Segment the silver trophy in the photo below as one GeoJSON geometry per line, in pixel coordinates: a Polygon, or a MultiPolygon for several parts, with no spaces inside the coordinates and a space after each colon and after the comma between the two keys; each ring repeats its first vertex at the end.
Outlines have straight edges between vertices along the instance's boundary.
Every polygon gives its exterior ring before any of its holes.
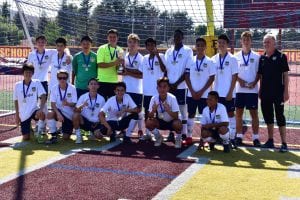
{"type": "MultiPolygon", "coordinates": [[[[123,49],[119,49],[118,48],[117,53],[119,59],[124,59],[127,53],[127,48],[124,52],[123,49]]],[[[118,68],[118,73],[121,74],[124,72],[124,67],[121,63],[118,68]]]]}

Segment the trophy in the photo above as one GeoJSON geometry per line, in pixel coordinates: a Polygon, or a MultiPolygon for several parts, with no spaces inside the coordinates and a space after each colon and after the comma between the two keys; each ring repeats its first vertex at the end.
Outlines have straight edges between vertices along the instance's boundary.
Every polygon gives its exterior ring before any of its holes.
{"type": "MultiPolygon", "coordinates": [[[[126,51],[123,51],[123,49],[119,49],[118,51],[117,49],[117,57],[120,59],[125,59],[125,57],[127,53],[127,48],[126,51]]],[[[122,64],[123,63],[121,63],[118,68],[118,73],[121,74],[124,72],[124,68],[122,64]]]]}

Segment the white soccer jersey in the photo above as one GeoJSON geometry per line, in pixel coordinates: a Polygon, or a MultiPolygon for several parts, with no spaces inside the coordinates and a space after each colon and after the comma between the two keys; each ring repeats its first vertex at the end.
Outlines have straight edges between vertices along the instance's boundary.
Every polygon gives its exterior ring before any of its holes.
{"type": "Polygon", "coordinates": [[[68,73],[69,74],[68,83],[70,83],[70,79],[72,75],[72,63],[67,64],[67,62],[66,61],[68,56],[65,54],[64,54],[62,59],[58,59],[58,54],[54,54],[51,59],[50,70],[50,71],[49,90],[55,86],[57,84],[58,84],[57,76],[57,72],[61,69],[66,70],[68,73]]]}
{"type": "Polygon", "coordinates": [[[219,103],[218,102],[216,109],[212,112],[211,113],[208,106],[207,106],[203,109],[201,121],[202,126],[203,125],[215,123],[229,122],[229,121],[226,109],[224,105],[219,103]]]}
{"type": "Polygon", "coordinates": [[[15,87],[13,95],[13,99],[14,101],[18,101],[19,112],[19,116],[22,122],[26,120],[31,117],[31,116],[38,108],[38,98],[42,96],[42,95],[46,93],[42,85],[39,80],[33,79],[30,84],[29,86],[23,84],[23,81],[20,81],[15,84],[15,87]]]}
{"type": "MultiPolygon", "coordinates": [[[[125,82],[126,86],[126,92],[134,93],[138,94],[142,94],[143,93],[142,84],[143,83],[142,79],[137,78],[130,76],[123,76],[123,81],[125,82]]],[[[141,69],[141,67],[143,60],[143,56],[139,53],[133,56],[130,56],[129,53],[127,53],[125,59],[125,68],[139,70],[141,69]]]]}
{"type": "MultiPolygon", "coordinates": [[[[192,49],[184,45],[180,48],[180,50],[179,51],[175,51],[174,47],[169,48],[166,52],[165,55],[167,73],[170,83],[171,84],[175,83],[185,72],[185,70],[187,67],[189,60],[192,60],[193,54],[193,53],[192,49]]],[[[185,81],[183,81],[178,85],[177,89],[186,89],[187,87],[185,81]]]]}
{"type": "Polygon", "coordinates": [[[90,98],[89,93],[90,92],[84,93],[86,94],[81,95],[76,105],[77,109],[79,107],[86,102],[88,103],[88,106],[83,107],[81,113],[81,115],[87,119],[91,122],[95,122],[93,123],[99,122],[99,118],[98,116],[101,110],[105,103],[105,100],[101,95],[97,94],[96,98],[92,99],[90,98]]]}
{"type": "MultiPolygon", "coordinates": [[[[248,83],[254,82],[258,71],[259,60],[260,56],[259,54],[253,51],[249,52],[251,53],[247,55],[243,55],[242,52],[242,50],[235,55],[236,59],[237,57],[238,65],[238,77],[242,79],[248,83]]],[[[236,92],[239,93],[258,93],[258,84],[252,89],[243,87],[242,88],[237,80],[236,87],[236,92]]]]}
{"type": "MultiPolygon", "coordinates": [[[[148,54],[144,56],[143,63],[140,70],[143,74],[143,80],[142,78],[143,84],[143,94],[147,96],[153,96],[157,94],[158,94],[157,89],[157,80],[162,77],[163,77],[164,73],[161,70],[159,62],[157,57],[155,55],[154,59],[149,59],[150,54],[148,54]]],[[[160,57],[163,63],[166,65],[165,62],[164,54],[159,54],[160,57]]]]}
{"type": "Polygon", "coordinates": [[[28,63],[31,63],[34,67],[34,73],[32,78],[40,80],[41,82],[49,80],[48,79],[48,73],[50,69],[49,68],[51,64],[52,56],[56,54],[57,52],[57,50],[53,49],[45,49],[44,53],[41,54],[37,53],[37,50],[35,50],[29,53],[28,59],[28,63]]]}
{"type": "Polygon", "coordinates": [[[168,92],[166,100],[164,102],[160,102],[159,95],[156,95],[152,97],[149,105],[149,113],[150,111],[151,113],[154,102],[157,104],[155,105],[159,105],[157,110],[158,114],[157,112],[159,118],[167,122],[169,122],[173,120],[173,119],[164,109],[164,108],[163,104],[166,103],[169,105],[172,112],[179,112],[179,106],[176,98],[173,94],[169,93],[168,92]]]}
{"type": "Polygon", "coordinates": [[[120,105],[117,101],[116,96],[114,96],[108,99],[104,106],[102,107],[101,111],[105,113],[106,115],[106,120],[108,121],[113,120],[111,121],[116,121],[121,120],[119,119],[128,115],[128,113],[123,113],[125,114],[120,115],[120,113],[122,110],[123,109],[130,108],[128,109],[133,109],[137,107],[133,100],[132,99],[128,94],[124,94],[122,103],[120,105]]]}
{"type": "MultiPolygon", "coordinates": [[[[188,72],[193,90],[197,92],[203,88],[211,76],[215,75],[216,73],[216,67],[212,60],[208,57],[206,56],[201,59],[197,59],[197,56],[194,56],[192,60],[191,59],[186,69],[186,72],[188,72]]],[[[209,87],[203,94],[200,98],[207,98],[208,92],[212,90],[209,87]]],[[[192,96],[190,90],[188,90],[188,92],[187,96],[190,97],[192,96]]]]}
{"type": "Polygon", "coordinates": [[[68,119],[72,120],[72,117],[74,113],[74,108],[69,106],[64,106],[63,107],[62,102],[65,98],[69,103],[75,103],[76,105],[77,99],[77,93],[75,87],[71,84],[66,84],[68,85],[67,90],[63,90],[59,88],[59,85],[55,85],[51,90],[50,99],[51,104],[52,102],[56,103],[56,107],[61,111],[63,115],[67,117],[68,119]]]}
{"type": "MultiPolygon", "coordinates": [[[[212,57],[212,59],[214,62],[216,66],[216,73],[214,85],[214,90],[218,92],[220,97],[226,97],[229,91],[231,85],[232,77],[233,75],[238,73],[238,64],[236,59],[232,54],[228,52],[226,58],[224,59],[225,58],[220,59],[219,53],[212,57]]],[[[232,97],[235,98],[236,94],[235,89],[233,91],[232,97]]]]}

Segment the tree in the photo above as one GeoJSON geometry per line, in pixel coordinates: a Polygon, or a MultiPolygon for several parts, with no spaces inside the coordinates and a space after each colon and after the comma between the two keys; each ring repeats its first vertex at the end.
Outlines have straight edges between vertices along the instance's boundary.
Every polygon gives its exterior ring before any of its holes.
{"type": "Polygon", "coordinates": [[[45,34],[45,28],[49,22],[47,18],[46,13],[47,12],[43,11],[38,23],[38,28],[37,32],[40,36],[41,35],[45,34]]]}
{"type": "Polygon", "coordinates": [[[32,23],[30,20],[28,24],[27,22],[27,25],[30,36],[35,36],[36,34],[36,30],[33,23],[32,23]]]}
{"type": "Polygon", "coordinates": [[[80,6],[81,6],[78,11],[80,16],[79,18],[81,27],[79,30],[79,34],[82,35],[90,35],[90,30],[89,30],[91,26],[90,19],[90,14],[91,16],[90,9],[91,9],[93,5],[91,1],[89,0],[82,0],[82,3],[81,1],[80,6]]]}
{"type": "Polygon", "coordinates": [[[50,45],[55,45],[55,42],[57,38],[61,36],[60,33],[61,35],[61,27],[58,26],[57,22],[53,21],[51,21],[47,23],[45,27],[44,34],[47,39],[47,43],[50,45]]]}
{"type": "Polygon", "coordinates": [[[14,24],[10,24],[3,21],[5,21],[1,15],[0,17],[0,36],[1,34],[0,40],[0,44],[3,45],[19,45],[21,40],[24,38],[23,33],[23,32],[19,30],[17,26],[14,24]]]}
{"type": "Polygon", "coordinates": [[[10,6],[6,0],[2,5],[1,14],[3,18],[6,22],[10,21],[10,6]]]}
{"type": "Polygon", "coordinates": [[[207,26],[205,25],[199,24],[201,25],[196,26],[195,29],[195,35],[199,36],[206,35],[207,31],[207,26]]]}
{"type": "MultiPolygon", "coordinates": [[[[13,21],[16,26],[20,29],[23,29],[22,23],[20,17],[19,13],[16,13],[13,18],[13,21]]],[[[24,17],[24,13],[22,13],[23,15],[24,17]]]]}

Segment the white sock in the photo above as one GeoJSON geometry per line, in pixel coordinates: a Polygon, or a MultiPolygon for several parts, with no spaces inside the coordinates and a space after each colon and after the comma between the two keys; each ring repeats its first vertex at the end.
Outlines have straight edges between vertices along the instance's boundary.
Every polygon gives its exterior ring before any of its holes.
{"type": "Polygon", "coordinates": [[[133,120],[133,118],[130,122],[128,127],[126,131],[126,135],[127,137],[131,137],[132,133],[133,129],[134,130],[137,123],[137,120],[133,120]]]}
{"type": "Polygon", "coordinates": [[[180,133],[178,134],[177,132],[175,137],[176,141],[177,139],[181,139],[182,138],[182,134],[180,133]]]}
{"type": "Polygon", "coordinates": [[[203,142],[213,143],[217,141],[211,137],[206,137],[208,138],[202,138],[203,140],[203,142]]]}
{"type": "Polygon", "coordinates": [[[51,133],[55,133],[57,131],[56,122],[54,119],[48,119],[47,121],[47,125],[49,128],[49,132],[51,133]]]}
{"type": "Polygon", "coordinates": [[[151,131],[150,133],[149,129],[146,128],[145,134],[148,135],[152,136],[151,135],[151,131]]]}
{"type": "Polygon", "coordinates": [[[194,119],[196,118],[188,118],[187,123],[187,129],[188,129],[187,133],[187,137],[192,137],[193,130],[194,124],[194,119]]]}
{"type": "Polygon", "coordinates": [[[230,117],[229,119],[229,123],[230,135],[230,139],[235,139],[236,131],[236,121],[235,117],[230,117]]]}
{"type": "Polygon", "coordinates": [[[143,117],[143,113],[141,111],[139,114],[139,118],[137,122],[138,124],[138,130],[142,130],[143,126],[143,119],[144,121],[143,117]]]}
{"type": "Polygon", "coordinates": [[[241,133],[239,133],[235,136],[238,138],[244,139],[243,138],[244,135],[241,133]]]}
{"type": "Polygon", "coordinates": [[[229,132],[227,132],[227,133],[223,135],[221,134],[219,134],[222,140],[223,140],[223,144],[229,144],[229,132]]]}
{"type": "Polygon", "coordinates": [[[38,132],[44,131],[42,130],[44,129],[46,124],[44,120],[39,120],[37,126],[38,124],[38,132]]]}
{"type": "Polygon", "coordinates": [[[156,136],[160,135],[159,130],[155,128],[152,132],[154,136],[156,136]]]}
{"type": "Polygon", "coordinates": [[[183,123],[182,126],[182,131],[181,129],[182,134],[187,134],[188,130],[187,129],[187,123],[186,125],[187,117],[187,104],[183,105],[179,105],[180,112],[181,116],[181,119],[183,123]]]}
{"type": "Polygon", "coordinates": [[[76,137],[80,137],[81,135],[81,133],[80,129],[76,129],[75,131],[76,137]]]}
{"type": "Polygon", "coordinates": [[[252,139],[253,141],[257,139],[259,139],[259,134],[255,133],[257,134],[253,134],[252,137],[252,139]]]}

